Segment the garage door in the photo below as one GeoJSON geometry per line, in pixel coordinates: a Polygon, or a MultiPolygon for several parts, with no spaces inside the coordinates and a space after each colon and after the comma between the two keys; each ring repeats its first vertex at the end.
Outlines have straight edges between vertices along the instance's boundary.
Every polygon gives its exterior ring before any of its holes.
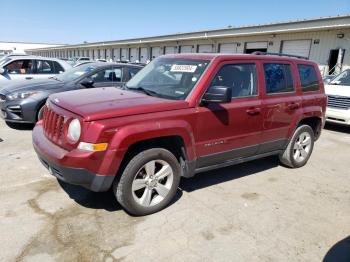
{"type": "Polygon", "coordinates": [[[178,53],[176,51],[176,47],[174,46],[169,46],[165,47],[165,54],[173,54],[178,53]]]}
{"type": "Polygon", "coordinates": [[[268,46],[267,42],[247,42],[246,45],[246,49],[267,49],[267,44],[268,46]]]}
{"type": "Polygon", "coordinates": [[[201,53],[209,53],[213,52],[213,46],[211,45],[199,45],[198,48],[198,52],[201,53]]]}
{"type": "Polygon", "coordinates": [[[113,60],[116,61],[120,60],[120,49],[119,48],[115,48],[114,50],[113,48],[113,60]]]}
{"type": "Polygon", "coordinates": [[[130,51],[130,61],[132,62],[136,62],[134,61],[138,60],[138,49],[136,48],[131,48],[130,51]]]}
{"type": "Polygon", "coordinates": [[[184,45],[180,47],[180,53],[192,53],[192,46],[190,45],[184,45]]]}
{"type": "Polygon", "coordinates": [[[226,43],[224,44],[220,44],[220,53],[237,53],[237,51],[236,44],[230,43],[226,43]]]}
{"type": "Polygon", "coordinates": [[[144,47],[142,49],[141,47],[140,54],[140,62],[142,63],[146,63],[149,58],[148,53],[148,48],[144,47]]]}
{"type": "Polygon", "coordinates": [[[106,51],[106,59],[108,62],[110,58],[111,60],[111,51],[112,50],[108,49],[106,51]]]}
{"type": "Polygon", "coordinates": [[[161,48],[159,47],[152,47],[152,59],[153,59],[161,55],[161,48]]]}
{"type": "Polygon", "coordinates": [[[121,51],[121,60],[124,61],[128,60],[127,51],[127,49],[126,48],[122,48],[121,51]]]}
{"type": "Polygon", "coordinates": [[[311,40],[289,40],[287,41],[283,41],[282,44],[282,53],[286,54],[295,55],[306,57],[308,58],[309,56],[311,44],[311,40]]]}

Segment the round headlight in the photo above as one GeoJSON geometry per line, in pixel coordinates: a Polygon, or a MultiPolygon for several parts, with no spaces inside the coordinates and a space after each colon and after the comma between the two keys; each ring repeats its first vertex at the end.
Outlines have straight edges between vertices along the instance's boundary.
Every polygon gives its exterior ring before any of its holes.
{"type": "Polygon", "coordinates": [[[77,119],[73,119],[70,123],[68,128],[68,132],[67,135],[71,142],[75,143],[79,140],[81,133],[81,128],[80,121],[77,119]]]}

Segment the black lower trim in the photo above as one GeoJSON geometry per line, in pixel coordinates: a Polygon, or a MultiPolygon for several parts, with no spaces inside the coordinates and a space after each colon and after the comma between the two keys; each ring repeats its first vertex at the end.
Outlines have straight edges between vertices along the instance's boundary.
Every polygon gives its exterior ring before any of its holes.
{"type": "Polygon", "coordinates": [[[230,160],[217,164],[209,166],[198,168],[195,171],[195,173],[198,173],[212,170],[225,167],[242,163],[258,159],[274,155],[277,155],[284,151],[281,150],[275,150],[277,151],[267,152],[269,153],[260,154],[248,157],[243,158],[239,158],[230,160]]]}
{"type": "Polygon", "coordinates": [[[47,159],[34,147],[35,150],[38,155],[39,159],[44,166],[49,170],[50,174],[54,176],[58,179],[62,181],[70,184],[79,185],[84,187],[92,191],[97,192],[101,192],[109,190],[114,180],[114,176],[101,176],[91,172],[85,169],[79,168],[74,168],[61,166],[47,159]]]}

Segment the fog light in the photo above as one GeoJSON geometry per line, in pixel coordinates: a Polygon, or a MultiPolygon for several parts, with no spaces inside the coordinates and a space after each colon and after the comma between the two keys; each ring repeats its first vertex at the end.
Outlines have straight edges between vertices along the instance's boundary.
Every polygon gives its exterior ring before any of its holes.
{"type": "Polygon", "coordinates": [[[100,151],[105,151],[107,149],[108,145],[108,143],[100,143],[96,144],[83,142],[80,142],[78,146],[78,149],[83,150],[95,152],[100,151]]]}

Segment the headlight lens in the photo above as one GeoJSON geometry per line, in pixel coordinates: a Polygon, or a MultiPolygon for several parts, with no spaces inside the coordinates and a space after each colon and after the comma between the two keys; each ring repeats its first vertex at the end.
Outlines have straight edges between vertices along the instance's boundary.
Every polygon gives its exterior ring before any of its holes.
{"type": "Polygon", "coordinates": [[[79,140],[81,133],[81,125],[79,120],[77,119],[73,119],[70,123],[68,129],[67,137],[68,137],[71,142],[75,143],[79,140]]]}
{"type": "Polygon", "coordinates": [[[27,98],[38,93],[39,92],[35,92],[34,91],[30,92],[18,92],[12,93],[6,96],[10,100],[18,100],[27,98]]]}

